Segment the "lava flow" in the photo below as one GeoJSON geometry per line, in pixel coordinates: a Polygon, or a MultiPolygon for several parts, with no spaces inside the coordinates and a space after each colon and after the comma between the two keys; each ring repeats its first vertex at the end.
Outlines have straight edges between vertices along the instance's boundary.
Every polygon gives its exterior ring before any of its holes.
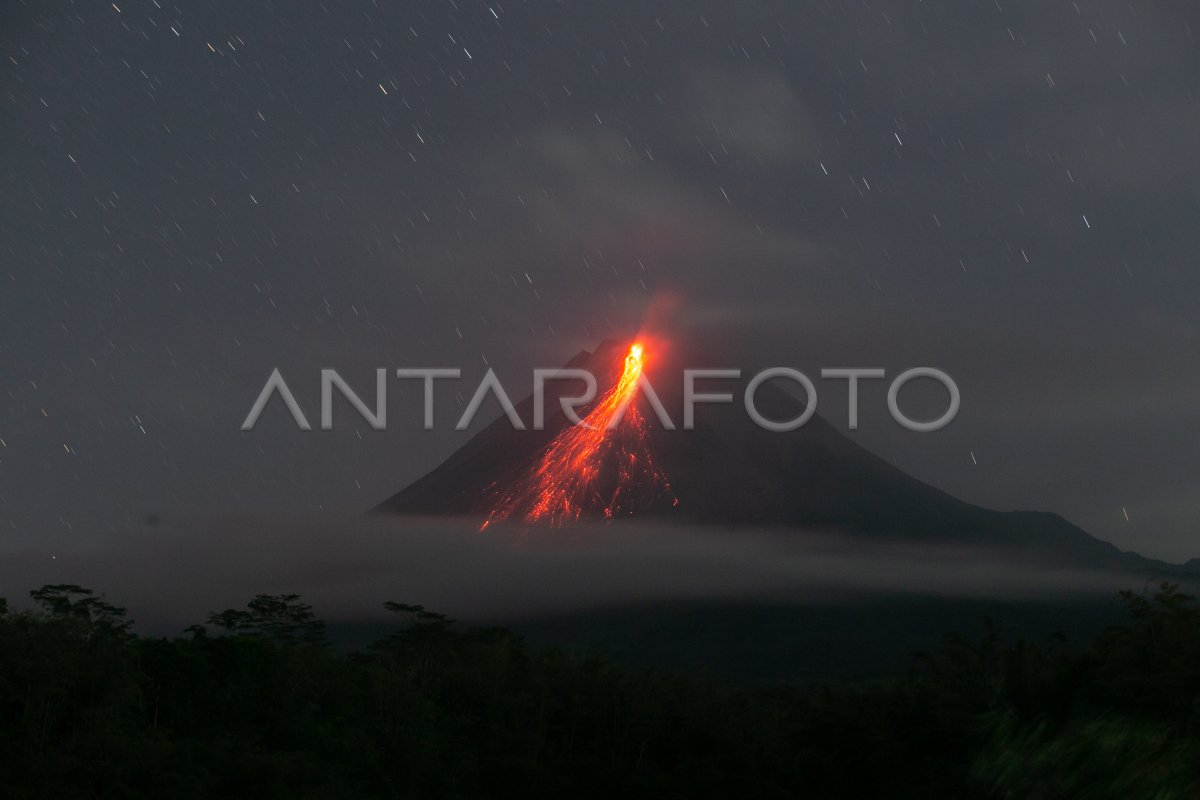
{"type": "Polygon", "coordinates": [[[485,529],[494,521],[513,519],[557,525],[578,519],[586,513],[597,511],[607,518],[635,512],[635,507],[646,500],[672,496],[668,478],[655,462],[649,445],[646,422],[634,403],[645,362],[643,344],[634,342],[625,358],[621,376],[578,425],[570,425],[554,438],[531,473],[502,496],[480,529],[485,529]]]}

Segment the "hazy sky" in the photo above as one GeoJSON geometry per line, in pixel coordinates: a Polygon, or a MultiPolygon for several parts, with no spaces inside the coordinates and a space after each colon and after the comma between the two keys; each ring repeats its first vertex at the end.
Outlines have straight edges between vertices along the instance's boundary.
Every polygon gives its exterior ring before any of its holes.
{"type": "MultiPolygon", "coordinates": [[[[300,433],[278,412],[249,434],[238,427],[271,369],[279,366],[315,419],[321,366],[366,387],[376,367],[458,366],[475,379],[490,364],[520,393],[532,367],[556,365],[607,336],[629,336],[665,297],[676,310],[661,322],[669,335],[721,343],[722,355],[748,365],[833,366],[941,367],[958,379],[964,398],[958,421],[936,436],[905,433],[884,412],[884,386],[863,389],[861,443],[910,472],[965,499],[993,507],[1051,509],[1120,546],[1164,558],[1200,557],[1200,271],[1200,111],[1195,15],[1188,2],[1006,0],[842,3],[578,2],[226,3],[119,0],[115,4],[7,2],[0,14],[0,524],[13,541],[66,531],[82,539],[143,522],[147,514],[368,508],[434,465],[464,439],[450,431],[422,432],[419,393],[393,382],[390,431],[379,433],[343,414],[337,431],[300,433]]],[[[819,413],[844,427],[844,394],[822,383],[819,413]]],[[[446,390],[449,405],[474,388],[470,380],[446,390]]]]}

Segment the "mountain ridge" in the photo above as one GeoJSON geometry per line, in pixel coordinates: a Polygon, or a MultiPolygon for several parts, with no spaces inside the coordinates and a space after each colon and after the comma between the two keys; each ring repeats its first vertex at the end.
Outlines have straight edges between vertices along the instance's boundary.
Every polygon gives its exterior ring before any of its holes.
{"type": "MultiPolygon", "coordinates": [[[[828,528],[863,536],[917,542],[944,541],[1012,547],[1068,563],[1182,575],[1200,575],[1200,558],[1179,565],[1147,558],[1096,538],[1055,512],[1022,510],[1001,511],[970,504],[908,474],[843,435],[816,413],[801,429],[780,433],[758,428],[737,404],[697,404],[694,430],[665,430],[647,409],[649,445],[668,476],[676,503],[648,498],[636,516],[669,518],[685,523],[727,527],[828,528]]],[[[547,383],[545,430],[514,431],[502,414],[436,467],[371,510],[376,513],[478,516],[483,522],[501,494],[531,469],[556,435],[569,425],[557,399],[576,390],[547,383]]],[[[593,370],[602,393],[618,376],[626,346],[607,339],[593,351],[582,350],[565,365],[593,370]]],[[[770,383],[759,386],[756,405],[767,418],[791,418],[804,409],[804,402],[770,383]]],[[[654,379],[652,383],[667,409],[681,408],[682,388],[654,379]]],[[[516,405],[522,420],[532,420],[532,395],[516,405]]],[[[748,380],[744,377],[732,384],[735,400],[748,380]]]]}

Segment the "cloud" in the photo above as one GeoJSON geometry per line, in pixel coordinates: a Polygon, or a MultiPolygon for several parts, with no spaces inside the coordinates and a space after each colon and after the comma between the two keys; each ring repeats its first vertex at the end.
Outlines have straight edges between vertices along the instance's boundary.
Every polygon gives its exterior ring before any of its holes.
{"type": "Polygon", "coordinates": [[[414,603],[469,621],[503,621],[601,609],[695,600],[823,605],[862,600],[864,595],[899,594],[963,598],[1030,599],[1088,594],[1102,596],[1124,587],[1129,578],[1037,562],[1000,550],[874,542],[819,532],[706,529],[635,523],[528,532],[511,528],[480,535],[474,520],[326,515],[297,516],[252,515],[185,519],[156,528],[67,544],[51,558],[44,552],[19,551],[0,555],[0,581],[8,590],[10,601],[23,602],[25,590],[47,583],[78,583],[103,592],[149,631],[174,632],[205,618],[210,611],[241,605],[256,593],[301,593],[326,620],[378,620],[384,600],[414,603]]]}
{"type": "Polygon", "coordinates": [[[785,76],[779,72],[765,69],[721,68],[706,64],[693,66],[689,71],[687,98],[690,109],[680,118],[682,139],[707,135],[710,147],[742,157],[784,166],[816,157],[822,150],[821,127],[804,106],[785,76]]]}

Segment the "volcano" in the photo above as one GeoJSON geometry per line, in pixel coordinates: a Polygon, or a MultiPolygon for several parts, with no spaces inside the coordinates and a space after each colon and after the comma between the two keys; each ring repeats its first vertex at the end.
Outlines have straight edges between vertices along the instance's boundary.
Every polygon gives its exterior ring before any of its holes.
{"type": "MultiPolygon", "coordinates": [[[[945,542],[1009,548],[1069,564],[1164,574],[1196,574],[1194,569],[1148,559],[1095,538],[1059,515],[1046,512],[992,510],[966,503],[909,475],[861,447],[816,414],[801,428],[786,432],[767,431],[754,424],[740,404],[696,404],[693,430],[669,430],[658,424],[643,395],[625,390],[628,409],[612,429],[587,433],[564,415],[558,398],[577,394],[577,388],[546,384],[544,430],[515,430],[502,415],[433,470],[373,509],[381,513],[475,516],[485,528],[494,521],[561,524],[577,519],[635,517],[735,528],[794,528],[831,530],[864,537],[913,542],[945,542]]],[[[582,351],[565,366],[591,370],[601,387],[583,422],[611,422],[613,397],[630,376],[630,344],[605,341],[594,352],[582,351]]],[[[792,419],[804,411],[804,401],[767,382],[756,393],[756,408],[769,419],[792,419]]],[[[682,403],[681,370],[662,362],[648,374],[665,408],[678,425],[682,403]]],[[[722,382],[721,388],[739,398],[749,377],[722,382]]],[[[533,397],[516,405],[522,420],[533,419],[533,397]]]]}

